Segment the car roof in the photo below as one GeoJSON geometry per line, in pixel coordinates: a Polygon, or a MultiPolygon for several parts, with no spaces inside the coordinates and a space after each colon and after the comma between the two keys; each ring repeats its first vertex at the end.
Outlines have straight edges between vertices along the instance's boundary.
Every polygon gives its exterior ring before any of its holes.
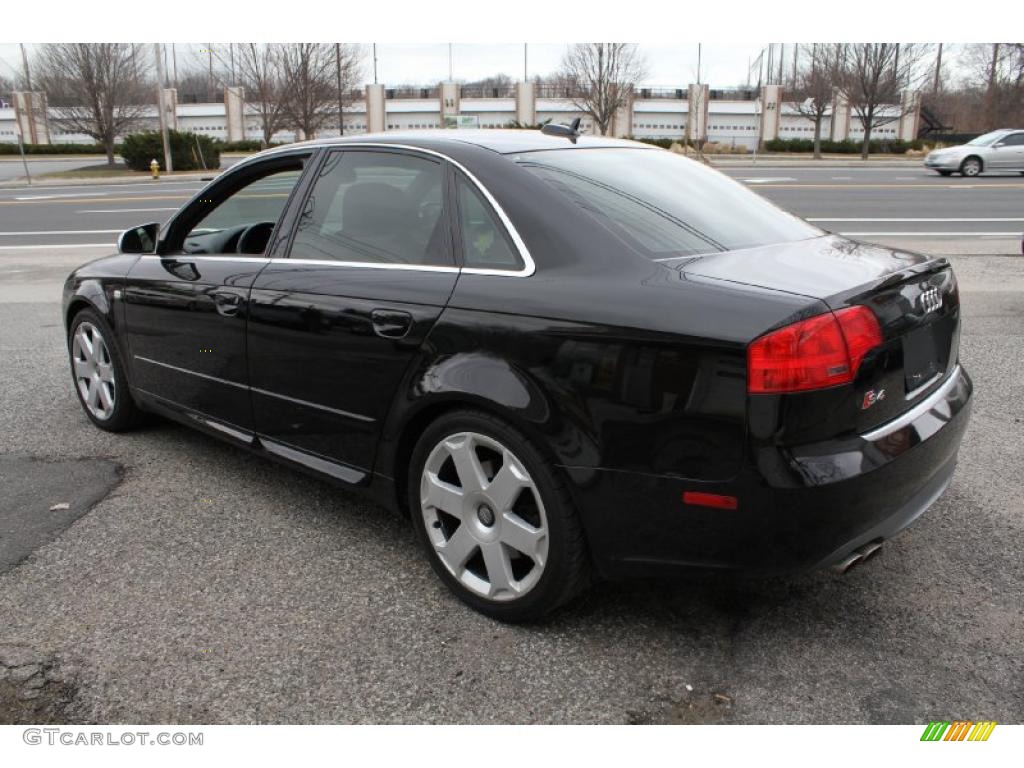
{"type": "Polygon", "coordinates": [[[538,130],[488,129],[441,129],[435,130],[390,131],[384,133],[362,134],[352,136],[318,139],[286,145],[290,148],[328,146],[365,143],[384,143],[436,149],[439,144],[451,143],[475,145],[501,154],[515,154],[527,152],[561,149],[580,149],[610,147],[651,148],[649,144],[601,136],[580,135],[574,143],[565,137],[547,135],[538,130]]]}

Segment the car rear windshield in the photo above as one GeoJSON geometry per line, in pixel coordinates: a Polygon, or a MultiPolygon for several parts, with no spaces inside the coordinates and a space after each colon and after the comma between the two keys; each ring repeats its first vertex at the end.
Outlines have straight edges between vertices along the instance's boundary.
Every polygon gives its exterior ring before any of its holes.
{"type": "Polygon", "coordinates": [[[823,232],[776,207],[726,175],[668,151],[639,148],[579,149],[521,153],[512,159],[552,185],[635,250],[655,260],[761,246],[816,237],[823,232]]]}

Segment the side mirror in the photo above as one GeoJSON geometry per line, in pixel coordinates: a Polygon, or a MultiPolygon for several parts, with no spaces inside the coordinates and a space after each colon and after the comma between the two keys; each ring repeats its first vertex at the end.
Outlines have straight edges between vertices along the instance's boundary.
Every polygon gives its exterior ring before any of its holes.
{"type": "Polygon", "coordinates": [[[998,142],[994,144],[991,146],[995,149],[1005,146],[1005,142],[998,142]]]}
{"type": "Polygon", "coordinates": [[[150,223],[145,225],[128,229],[121,234],[118,239],[118,251],[123,254],[150,254],[155,252],[158,232],[160,227],[160,223],[150,223]]]}

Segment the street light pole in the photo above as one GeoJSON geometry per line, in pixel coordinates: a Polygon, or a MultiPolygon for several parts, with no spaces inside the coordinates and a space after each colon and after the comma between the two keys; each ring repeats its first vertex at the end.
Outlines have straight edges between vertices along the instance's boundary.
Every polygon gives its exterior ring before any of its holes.
{"type": "Polygon", "coordinates": [[[154,43],[154,49],[157,71],[158,89],[157,94],[158,98],[157,103],[160,129],[162,136],[165,172],[169,172],[173,171],[173,167],[170,148],[167,122],[164,107],[164,97],[163,93],[164,81],[164,73],[161,52],[159,43],[154,43]]]}

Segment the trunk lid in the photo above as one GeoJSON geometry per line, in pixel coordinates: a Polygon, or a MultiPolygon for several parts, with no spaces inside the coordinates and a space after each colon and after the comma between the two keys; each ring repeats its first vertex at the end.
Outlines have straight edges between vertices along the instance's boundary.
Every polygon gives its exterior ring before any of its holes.
{"type": "Polygon", "coordinates": [[[944,380],[957,364],[959,339],[959,295],[955,278],[947,261],[885,247],[861,243],[830,235],[803,241],[710,255],[673,264],[683,273],[779,290],[818,299],[834,310],[864,304],[874,312],[882,331],[884,343],[866,356],[853,383],[822,390],[782,395],[756,395],[780,398],[779,433],[776,438],[789,445],[802,444],[850,433],[863,433],[902,414],[924,398],[944,380]]]}

